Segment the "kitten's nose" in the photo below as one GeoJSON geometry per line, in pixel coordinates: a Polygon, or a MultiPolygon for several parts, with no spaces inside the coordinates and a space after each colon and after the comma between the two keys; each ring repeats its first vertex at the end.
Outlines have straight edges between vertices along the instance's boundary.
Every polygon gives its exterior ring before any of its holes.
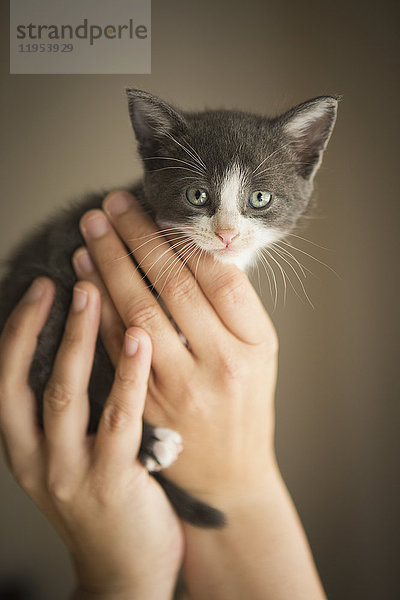
{"type": "Polygon", "coordinates": [[[239,231],[238,231],[234,229],[231,229],[227,230],[221,230],[214,232],[225,245],[225,247],[228,247],[235,238],[239,235],[239,231]]]}

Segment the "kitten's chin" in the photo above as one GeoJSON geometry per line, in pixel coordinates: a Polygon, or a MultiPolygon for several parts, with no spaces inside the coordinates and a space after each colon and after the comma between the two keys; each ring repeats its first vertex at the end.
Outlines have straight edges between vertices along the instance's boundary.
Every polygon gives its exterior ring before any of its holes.
{"type": "Polygon", "coordinates": [[[240,257],[242,253],[241,252],[230,249],[226,248],[228,249],[209,250],[210,255],[211,254],[218,260],[225,263],[231,263],[233,262],[240,257]]]}
{"type": "Polygon", "coordinates": [[[217,260],[225,264],[233,264],[242,270],[247,270],[245,269],[249,267],[255,262],[256,258],[256,253],[249,251],[220,250],[214,250],[208,252],[217,260]]]}

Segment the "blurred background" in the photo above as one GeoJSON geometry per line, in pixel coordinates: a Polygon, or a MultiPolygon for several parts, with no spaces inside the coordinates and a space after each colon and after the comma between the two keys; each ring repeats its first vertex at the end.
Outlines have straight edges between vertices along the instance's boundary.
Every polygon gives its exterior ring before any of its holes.
{"type": "MultiPolygon", "coordinates": [[[[399,368],[399,214],[398,151],[399,129],[399,2],[384,0],[380,2],[259,0],[223,1],[152,0],[152,74],[147,76],[64,76],[8,75],[8,3],[1,2],[1,149],[0,258],[38,221],[85,192],[127,185],[141,174],[123,92],[126,85],[148,90],[185,109],[236,108],[274,115],[312,97],[327,93],[342,95],[337,124],[316,182],[316,207],[297,234],[311,242],[291,238],[297,260],[312,271],[303,283],[314,308],[309,303],[295,274],[286,266],[296,292],[289,285],[285,304],[282,281],[276,266],[279,292],[276,309],[265,273],[254,271],[254,282],[272,316],[280,337],[280,369],[277,397],[277,450],[280,466],[303,521],[328,597],[332,600],[392,600],[400,598],[398,571],[399,553],[399,368]]],[[[43,517],[0,464],[0,599],[49,600],[66,597],[73,586],[73,575],[67,552],[43,517]]]]}

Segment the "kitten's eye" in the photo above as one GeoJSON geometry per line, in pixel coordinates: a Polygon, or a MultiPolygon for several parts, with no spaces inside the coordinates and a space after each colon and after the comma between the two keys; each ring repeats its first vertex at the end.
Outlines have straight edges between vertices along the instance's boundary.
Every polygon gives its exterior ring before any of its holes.
{"type": "Polygon", "coordinates": [[[263,190],[265,191],[256,191],[252,192],[249,198],[249,206],[256,209],[268,207],[272,200],[272,195],[270,192],[263,190]]]}
{"type": "Polygon", "coordinates": [[[207,191],[201,188],[189,188],[186,192],[186,196],[188,201],[193,205],[198,206],[204,206],[208,202],[209,198],[207,191]]]}

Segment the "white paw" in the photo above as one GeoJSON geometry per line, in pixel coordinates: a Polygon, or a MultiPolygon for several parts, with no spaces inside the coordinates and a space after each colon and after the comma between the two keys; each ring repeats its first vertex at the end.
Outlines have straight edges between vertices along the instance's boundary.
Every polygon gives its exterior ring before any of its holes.
{"type": "Polygon", "coordinates": [[[161,469],[169,467],[177,458],[183,448],[181,436],[175,431],[165,428],[155,428],[153,432],[155,439],[152,449],[153,454],[155,458],[148,456],[145,461],[145,465],[149,472],[161,471],[161,469]]]}

